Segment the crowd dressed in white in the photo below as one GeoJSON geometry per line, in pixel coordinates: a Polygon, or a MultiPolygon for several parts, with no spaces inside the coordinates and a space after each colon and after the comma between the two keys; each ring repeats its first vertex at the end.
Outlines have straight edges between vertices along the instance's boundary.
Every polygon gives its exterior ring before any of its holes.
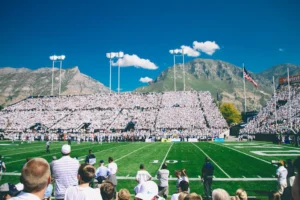
{"type": "Polygon", "coordinates": [[[135,130],[150,132],[159,132],[164,133],[173,130],[181,130],[181,134],[212,134],[217,135],[228,129],[227,123],[221,114],[218,108],[213,101],[213,98],[209,92],[186,91],[187,92],[181,92],[149,93],[144,94],[142,93],[101,94],[53,97],[31,97],[3,109],[0,113],[0,129],[7,130],[16,130],[23,131],[33,126],[38,123],[50,130],[56,130],[60,129],[65,130],[76,129],[84,124],[89,124],[89,129],[94,130],[104,130],[109,133],[112,130],[124,130],[130,121],[135,124],[135,130]]]}
{"type": "Polygon", "coordinates": [[[300,112],[299,114],[300,107],[300,84],[293,84],[290,88],[291,99],[289,101],[289,89],[287,85],[285,86],[283,85],[277,90],[275,95],[268,101],[266,107],[262,108],[258,115],[253,119],[249,121],[245,128],[240,130],[241,134],[247,133],[248,134],[252,134],[265,133],[274,134],[279,131],[286,130],[291,127],[294,129],[300,126],[300,112]],[[277,127],[275,126],[277,121],[277,127]]]}

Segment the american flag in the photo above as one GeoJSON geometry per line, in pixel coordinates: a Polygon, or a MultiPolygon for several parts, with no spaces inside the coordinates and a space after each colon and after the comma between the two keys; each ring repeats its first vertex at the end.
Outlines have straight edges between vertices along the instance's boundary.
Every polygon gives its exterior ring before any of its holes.
{"type": "Polygon", "coordinates": [[[256,88],[258,88],[258,84],[253,80],[251,76],[244,67],[244,72],[243,72],[245,79],[246,79],[252,83],[256,88]]]}

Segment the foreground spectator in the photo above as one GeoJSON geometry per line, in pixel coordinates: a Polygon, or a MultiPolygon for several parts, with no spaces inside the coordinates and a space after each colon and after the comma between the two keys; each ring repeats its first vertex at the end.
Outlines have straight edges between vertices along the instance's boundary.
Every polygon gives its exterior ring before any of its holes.
{"type": "Polygon", "coordinates": [[[59,200],[60,199],[64,199],[66,189],[70,186],[77,186],[78,184],[77,176],[79,165],[79,161],[70,157],[71,150],[71,146],[66,144],[62,146],[61,152],[63,156],[59,159],[52,162],[52,169],[53,177],[55,181],[55,199],[59,200]]]}
{"type": "Polygon", "coordinates": [[[202,200],[202,197],[199,195],[195,193],[190,193],[192,194],[187,194],[184,199],[185,200],[202,200]]]}
{"type": "Polygon", "coordinates": [[[113,184],[115,189],[114,196],[115,198],[116,196],[116,191],[117,181],[116,174],[118,169],[117,165],[114,161],[112,157],[109,157],[108,159],[109,165],[108,163],[108,168],[110,172],[109,176],[108,176],[107,180],[113,184]]]}
{"type": "Polygon", "coordinates": [[[130,200],[130,194],[128,190],[126,189],[121,189],[117,194],[116,200],[130,200]]]}
{"type": "Polygon", "coordinates": [[[167,163],[165,163],[161,166],[163,167],[159,170],[158,170],[157,174],[158,184],[159,192],[159,196],[161,196],[165,198],[166,199],[168,195],[168,184],[169,170],[167,168],[167,163]]]}
{"type": "Polygon", "coordinates": [[[101,195],[103,200],[112,200],[114,196],[115,190],[115,189],[114,185],[110,182],[104,182],[103,184],[102,182],[100,189],[101,195]]]}
{"type": "Polygon", "coordinates": [[[102,199],[100,194],[100,190],[98,188],[94,189],[90,187],[89,186],[90,181],[94,178],[95,174],[95,169],[94,167],[90,165],[85,163],[86,164],[81,164],[80,168],[79,166],[78,174],[77,179],[78,177],[79,185],[77,186],[72,186],[68,187],[65,193],[65,195],[64,200],[98,200],[102,199]]]}
{"type": "Polygon", "coordinates": [[[188,194],[189,192],[189,183],[187,181],[183,181],[183,179],[179,184],[178,189],[178,193],[173,194],[171,198],[171,200],[177,200],[179,199],[179,195],[182,193],[184,193],[188,194]]]}
{"type": "Polygon", "coordinates": [[[247,200],[248,199],[246,191],[242,189],[238,189],[236,192],[235,197],[232,198],[232,200],[247,200]]]}
{"type": "Polygon", "coordinates": [[[136,177],[136,181],[140,184],[142,184],[144,182],[151,180],[152,178],[148,171],[146,171],[144,164],[142,164],[140,165],[140,169],[137,173],[136,177]]]}
{"type": "Polygon", "coordinates": [[[6,183],[0,186],[0,200],[12,199],[10,198],[17,196],[20,192],[15,185],[14,185],[10,183],[6,183]]]}
{"type": "Polygon", "coordinates": [[[214,191],[213,189],[212,196],[212,200],[230,200],[230,197],[228,193],[223,189],[215,189],[214,191]]]}
{"type": "Polygon", "coordinates": [[[136,200],[156,200],[158,193],[158,187],[156,183],[152,181],[146,181],[148,182],[144,182],[141,186],[139,193],[135,195],[136,200]]]}
{"type": "Polygon", "coordinates": [[[22,169],[20,180],[23,184],[24,186],[24,190],[16,197],[10,198],[13,200],[39,200],[44,198],[44,194],[48,186],[51,182],[50,166],[46,160],[42,158],[34,158],[30,160],[30,161],[26,163],[22,169]]]}
{"type": "Polygon", "coordinates": [[[284,190],[287,186],[287,176],[288,172],[286,168],[284,166],[284,161],[280,160],[278,164],[279,167],[276,171],[276,176],[278,184],[277,185],[277,192],[281,195],[283,195],[284,190]]]}

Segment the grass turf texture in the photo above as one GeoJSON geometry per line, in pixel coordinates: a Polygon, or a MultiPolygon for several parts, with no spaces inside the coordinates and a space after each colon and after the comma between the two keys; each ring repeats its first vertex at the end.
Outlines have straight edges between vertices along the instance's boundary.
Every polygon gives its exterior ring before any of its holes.
{"type": "MultiPolygon", "coordinates": [[[[163,161],[168,161],[171,178],[175,177],[175,170],[185,168],[191,180],[190,185],[191,191],[203,195],[203,186],[198,178],[201,174],[201,170],[205,157],[209,156],[213,161],[215,168],[214,176],[217,178],[242,178],[237,181],[233,181],[229,179],[222,181],[215,179],[213,184],[213,188],[225,188],[232,196],[238,188],[243,188],[247,191],[248,195],[255,196],[266,196],[267,192],[276,189],[276,181],[261,181],[257,180],[243,181],[243,178],[274,178],[276,167],[268,163],[272,160],[286,159],[290,158],[295,159],[297,155],[287,156],[264,156],[255,154],[251,151],[281,151],[275,154],[283,154],[288,151],[293,150],[293,154],[300,154],[300,149],[293,147],[284,145],[280,146],[265,142],[229,142],[223,143],[202,142],[198,143],[107,143],[99,144],[83,143],[79,144],[73,143],[72,148],[71,157],[78,157],[82,163],[90,148],[92,149],[98,161],[102,159],[106,161],[110,155],[114,158],[119,167],[117,176],[121,176],[125,179],[119,180],[118,189],[123,188],[128,188],[132,194],[136,183],[133,179],[137,172],[141,163],[145,164],[147,170],[154,178],[163,161]]],[[[53,156],[61,157],[60,148],[66,142],[53,142],[50,149],[51,153],[45,154],[45,142],[35,142],[30,144],[17,142],[13,145],[8,141],[0,142],[0,154],[4,156],[3,160],[7,167],[7,172],[20,172],[23,165],[27,157],[42,157],[51,162],[53,156]]],[[[1,184],[7,182],[17,183],[20,176],[3,175],[1,184]]],[[[169,180],[169,194],[176,193],[175,180],[169,180]]],[[[270,154],[275,152],[266,152],[270,154]]]]}

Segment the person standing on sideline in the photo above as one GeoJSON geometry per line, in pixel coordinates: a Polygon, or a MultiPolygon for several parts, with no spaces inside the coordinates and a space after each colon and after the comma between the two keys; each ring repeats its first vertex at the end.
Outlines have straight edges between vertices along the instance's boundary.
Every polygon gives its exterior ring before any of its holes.
{"type": "Polygon", "coordinates": [[[3,172],[7,171],[6,170],[6,167],[4,162],[2,160],[2,155],[0,155],[0,180],[1,182],[3,172]]]}
{"type": "Polygon", "coordinates": [[[287,178],[288,172],[286,168],[284,166],[284,161],[280,160],[278,164],[278,168],[279,167],[276,171],[276,176],[278,184],[277,185],[277,192],[281,195],[283,195],[284,190],[287,186],[287,178]]]}
{"type": "Polygon", "coordinates": [[[179,183],[182,181],[181,172],[180,170],[176,170],[175,173],[175,175],[177,178],[176,184],[177,192],[179,192],[179,183]]]}
{"type": "Polygon", "coordinates": [[[102,199],[99,188],[94,189],[90,187],[89,188],[89,184],[93,179],[95,175],[95,168],[92,166],[88,164],[84,163],[85,164],[81,164],[80,168],[79,168],[77,177],[79,182],[79,186],[72,186],[68,187],[65,193],[64,200],[100,200],[102,199]]]}
{"type": "Polygon", "coordinates": [[[157,174],[158,184],[159,192],[159,196],[161,196],[165,198],[166,199],[167,199],[168,193],[168,181],[169,173],[170,173],[168,169],[167,168],[167,163],[163,163],[163,164],[160,170],[158,170],[157,174]]]}
{"type": "Polygon", "coordinates": [[[49,139],[46,143],[46,153],[50,153],[50,142],[49,139]]]}
{"type": "Polygon", "coordinates": [[[85,162],[86,164],[90,164],[90,165],[94,166],[96,162],[96,158],[94,154],[93,155],[92,150],[89,150],[89,153],[86,157],[85,162]]]}
{"type": "Polygon", "coordinates": [[[136,194],[139,193],[141,185],[145,182],[148,181],[150,181],[152,178],[148,171],[146,171],[144,164],[140,164],[140,169],[137,173],[136,176],[136,180],[138,183],[138,184],[134,189],[134,190],[136,194]]]}
{"type": "Polygon", "coordinates": [[[214,167],[211,163],[209,158],[207,156],[205,159],[205,163],[202,168],[202,176],[201,174],[202,181],[204,185],[204,190],[206,197],[206,198],[211,199],[212,195],[212,183],[213,179],[214,167]]]}
{"type": "Polygon", "coordinates": [[[110,182],[114,185],[114,198],[116,195],[116,189],[117,183],[116,174],[118,169],[117,165],[114,161],[112,157],[109,157],[108,159],[109,165],[108,163],[108,168],[110,172],[110,174],[107,179],[110,182]]]}
{"type": "Polygon", "coordinates": [[[109,169],[105,166],[104,165],[104,161],[102,160],[100,160],[99,165],[100,163],[100,167],[96,170],[95,176],[99,184],[101,184],[104,180],[108,179],[107,178],[110,174],[110,173],[109,169]]]}
{"type": "Polygon", "coordinates": [[[70,157],[71,150],[71,146],[66,144],[62,146],[61,152],[63,156],[59,159],[52,162],[52,174],[55,181],[55,192],[54,192],[56,200],[63,200],[64,198],[66,189],[70,186],[76,186],[78,185],[78,181],[77,177],[79,166],[80,166],[79,161],[70,157]]]}

